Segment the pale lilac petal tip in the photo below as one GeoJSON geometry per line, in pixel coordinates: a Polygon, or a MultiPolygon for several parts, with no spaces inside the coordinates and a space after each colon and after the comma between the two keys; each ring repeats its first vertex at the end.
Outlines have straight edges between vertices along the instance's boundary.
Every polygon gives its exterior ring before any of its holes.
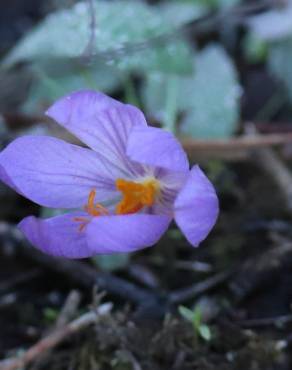
{"type": "Polygon", "coordinates": [[[80,258],[84,258],[94,255],[88,247],[84,231],[79,231],[79,225],[77,221],[74,221],[74,218],[84,216],[84,213],[71,213],[47,219],[39,219],[33,216],[29,216],[22,220],[18,226],[23,233],[33,246],[42,251],[50,255],[74,259],[80,258]]]}
{"type": "Polygon", "coordinates": [[[66,96],[59,99],[46,111],[46,115],[52,118],[65,127],[69,125],[76,126],[82,124],[83,121],[87,121],[93,118],[102,111],[116,107],[122,106],[122,104],[116,100],[100,92],[97,92],[93,90],[81,90],[72,93],[66,96]]]}
{"type": "Polygon", "coordinates": [[[147,126],[144,115],[140,110],[133,106],[121,103],[99,92],[91,90],[82,90],[71,94],[60,99],[49,108],[46,114],[57,121],[61,125],[77,137],[84,143],[97,152],[108,164],[123,170],[126,175],[130,175],[133,170],[126,155],[126,144],[129,135],[133,127],[137,125],[147,126]]]}
{"type": "Polygon", "coordinates": [[[91,148],[101,153],[105,146],[102,144],[107,144],[113,149],[120,140],[125,141],[132,127],[136,125],[147,125],[144,115],[139,109],[131,105],[124,104],[100,92],[89,90],[82,90],[73,93],[60,99],[56,102],[47,110],[46,114],[68,130],[91,148]]]}
{"type": "Polygon", "coordinates": [[[132,215],[110,216],[98,217],[93,219],[86,229],[88,244],[93,254],[106,254],[132,252],[151,246],[156,243],[167,229],[171,220],[169,216],[140,214],[134,214],[132,215]]]}
{"type": "Polygon", "coordinates": [[[91,150],[67,143],[59,139],[43,136],[25,136],[15,140],[5,149],[0,154],[0,174],[1,180],[31,200],[41,205],[49,207],[66,208],[75,208],[80,207],[86,204],[89,192],[94,188],[100,201],[105,200],[117,194],[114,186],[113,169],[109,174],[107,166],[104,166],[95,153],[91,150]]]}
{"type": "Polygon", "coordinates": [[[138,126],[131,131],[127,145],[127,155],[134,161],[147,165],[168,169],[174,171],[189,171],[189,163],[186,154],[181,145],[174,135],[167,131],[158,128],[138,126]]]}
{"type": "MultiPolygon", "coordinates": [[[[120,110],[121,114],[125,114],[125,126],[129,125],[130,120],[132,125],[137,124],[147,125],[144,115],[139,109],[129,104],[124,104],[98,91],[90,90],[79,90],[81,91],[76,91],[56,101],[46,112],[47,115],[66,128],[85,142],[91,138],[85,134],[94,133],[98,134],[99,117],[102,113],[117,109],[120,110]],[[128,117],[125,113],[128,113],[128,117]]],[[[119,126],[121,122],[115,123],[119,126]]]]}
{"type": "Polygon", "coordinates": [[[190,172],[188,179],[176,198],[174,206],[175,220],[178,225],[190,243],[194,246],[198,246],[201,241],[205,239],[213,227],[218,217],[219,209],[218,199],[214,187],[198,166],[194,166],[190,172]]]}

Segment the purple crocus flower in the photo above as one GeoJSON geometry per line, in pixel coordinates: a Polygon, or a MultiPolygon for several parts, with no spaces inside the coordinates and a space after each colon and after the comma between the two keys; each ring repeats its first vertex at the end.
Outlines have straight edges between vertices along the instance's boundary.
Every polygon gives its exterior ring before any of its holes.
{"type": "Polygon", "coordinates": [[[17,139],[0,153],[0,176],[1,180],[25,197],[45,207],[68,209],[68,213],[47,219],[40,219],[30,215],[20,222],[19,227],[33,245],[48,254],[70,258],[82,258],[104,253],[132,252],[155,244],[166,230],[173,218],[191,244],[196,247],[207,235],[213,226],[218,216],[218,200],[213,186],[198,166],[189,169],[188,159],[178,140],[170,133],[161,129],[148,126],[141,111],[130,105],[123,104],[99,92],[86,90],[75,92],[59,100],[46,113],[86,144],[89,148],[80,147],[49,136],[25,136],[17,139]]]}

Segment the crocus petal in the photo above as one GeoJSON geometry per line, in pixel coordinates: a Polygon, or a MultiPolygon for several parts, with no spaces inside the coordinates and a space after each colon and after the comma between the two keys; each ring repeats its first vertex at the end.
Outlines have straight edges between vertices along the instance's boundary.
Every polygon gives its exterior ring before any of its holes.
{"type": "Polygon", "coordinates": [[[173,205],[178,193],[183,186],[187,179],[190,171],[182,172],[168,170],[160,168],[155,168],[155,176],[162,185],[162,187],[160,195],[156,202],[152,205],[149,211],[153,214],[160,214],[173,215],[173,205]]]}
{"type": "MultiPolygon", "coordinates": [[[[13,182],[12,180],[8,175],[4,168],[0,165],[0,180],[17,192],[21,194],[21,192],[16,186],[13,182]]],[[[1,157],[1,153],[0,155],[1,157]]]]}
{"type": "Polygon", "coordinates": [[[86,229],[88,245],[95,254],[105,254],[116,253],[131,252],[151,246],[157,242],[168,227],[171,220],[170,217],[159,215],[137,214],[131,214],[133,215],[109,216],[98,217],[93,219],[86,229]]]}
{"type": "Polygon", "coordinates": [[[108,168],[92,150],[69,144],[59,139],[43,136],[28,136],[19,138],[14,141],[5,149],[0,154],[0,179],[20,193],[35,202],[47,207],[68,208],[76,208],[86,204],[89,192],[95,188],[98,201],[106,200],[118,194],[115,189],[114,180],[117,176],[121,176],[121,173],[114,168],[108,168]]]}
{"type": "Polygon", "coordinates": [[[137,126],[132,129],[127,145],[127,155],[133,160],[140,163],[152,166],[159,167],[175,171],[189,171],[189,163],[186,154],[178,140],[169,132],[158,128],[150,127],[137,126]]]}
{"type": "Polygon", "coordinates": [[[123,104],[99,92],[88,90],[83,90],[71,94],[59,100],[47,111],[47,115],[54,119],[60,124],[76,136],[110,163],[123,169],[127,172],[136,172],[125,155],[126,143],[130,132],[135,125],[147,125],[143,113],[138,109],[130,105],[123,104]]]}
{"type": "Polygon", "coordinates": [[[33,216],[29,216],[22,220],[19,226],[20,229],[31,243],[33,246],[46,253],[55,256],[70,258],[85,258],[93,255],[88,247],[86,237],[84,230],[79,231],[80,224],[73,219],[76,217],[81,217],[86,214],[76,212],[54,217],[47,219],[39,219],[33,216]]]}
{"type": "Polygon", "coordinates": [[[205,239],[217,220],[219,210],[218,199],[214,187],[198,166],[194,166],[190,172],[188,179],[179,193],[175,201],[174,206],[175,220],[178,225],[188,240],[193,246],[197,246],[201,241],[205,239]]]}

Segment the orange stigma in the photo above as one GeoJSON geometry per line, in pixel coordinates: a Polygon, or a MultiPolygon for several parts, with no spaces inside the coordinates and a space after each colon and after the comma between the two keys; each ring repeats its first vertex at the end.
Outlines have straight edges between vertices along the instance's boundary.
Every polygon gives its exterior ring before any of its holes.
{"type": "Polygon", "coordinates": [[[85,205],[85,209],[89,214],[90,215],[94,217],[104,215],[108,215],[109,213],[107,209],[101,205],[97,203],[96,204],[94,203],[96,195],[96,191],[94,189],[90,191],[88,198],[88,202],[86,206],[85,205]]]}
{"type": "MultiPolygon", "coordinates": [[[[101,205],[97,203],[95,204],[96,191],[94,190],[95,189],[91,190],[88,197],[88,201],[85,207],[85,211],[91,216],[96,217],[104,215],[108,215],[109,213],[107,209],[101,205]]],[[[78,222],[82,222],[81,223],[79,227],[79,231],[82,231],[90,220],[89,218],[85,217],[76,217],[75,216],[74,221],[78,222]]]]}
{"type": "Polygon", "coordinates": [[[160,188],[159,182],[154,178],[149,178],[141,182],[135,182],[122,179],[116,179],[116,187],[123,195],[122,200],[117,204],[116,209],[116,213],[120,215],[123,214],[130,214],[135,213],[142,209],[145,206],[149,206],[149,207],[153,205],[158,194],[159,194],[160,188]]]}

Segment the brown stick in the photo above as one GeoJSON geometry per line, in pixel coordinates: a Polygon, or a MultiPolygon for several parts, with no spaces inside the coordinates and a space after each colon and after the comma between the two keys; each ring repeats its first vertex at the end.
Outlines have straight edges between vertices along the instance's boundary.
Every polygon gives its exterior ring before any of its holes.
{"type": "Polygon", "coordinates": [[[0,222],[0,248],[4,249],[5,245],[10,252],[33,261],[39,265],[59,273],[73,281],[81,287],[92,290],[95,285],[100,289],[105,291],[111,294],[122,298],[137,305],[140,311],[147,307],[147,311],[151,307],[154,314],[161,315],[165,313],[166,306],[166,302],[162,299],[161,295],[148,289],[142,288],[126,280],[102,271],[98,271],[89,265],[79,261],[53,257],[40,252],[34,248],[31,247],[24,237],[15,226],[4,222],[0,222]]]}
{"type": "Polygon", "coordinates": [[[215,158],[231,160],[249,160],[251,151],[257,148],[263,148],[287,144],[292,144],[292,133],[284,133],[282,134],[269,134],[248,136],[246,135],[228,139],[214,140],[181,139],[182,145],[190,157],[211,159],[209,158],[215,158]]]}
{"type": "Polygon", "coordinates": [[[203,281],[194,284],[188,287],[175,291],[171,293],[169,298],[171,303],[176,304],[181,303],[199,296],[208,291],[216,287],[221,284],[229,278],[233,271],[223,271],[203,281]]]}
{"type": "MultiPolygon", "coordinates": [[[[260,147],[258,146],[250,152],[251,159],[263,170],[271,177],[281,193],[287,209],[292,216],[292,176],[291,172],[280,158],[276,154],[271,148],[260,147]]],[[[245,136],[251,140],[256,140],[262,136],[258,134],[254,125],[250,123],[251,124],[246,124],[245,129],[247,136],[245,136]]],[[[290,133],[285,135],[290,139],[290,133]]]]}
{"type": "Polygon", "coordinates": [[[26,366],[43,354],[47,351],[53,348],[58,345],[61,341],[75,333],[89,326],[97,321],[100,316],[103,316],[110,312],[112,305],[111,303],[105,303],[100,306],[97,311],[93,312],[89,312],[84,314],[77,319],[66,325],[62,328],[55,331],[51,333],[31,347],[19,357],[7,360],[1,361],[0,364],[0,370],[16,370],[22,368],[26,366]]]}
{"type": "Polygon", "coordinates": [[[242,264],[238,268],[230,281],[229,287],[234,296],[237,303],[238,304],[255,292],[274,278],[273,272],[277,270],[282,265],[284,261],[288,259],[292,252],[292,242],[282,242],[275,240],[275,247],[268,249],[265,253],[261,253],[247,260],[242,264]]]}
{"type": "Polygon", "coordinates": [[[291,322],[292,320],[292,314],[286,314],[288,315],[283,315],[274,317],[262,318],[244,320],[237,322],[240,326],[249,328],[252,327],[262,327],[274,325],[285,325],[291,322]]]}
{"type": "Polygon", "coordinates": [[[192,139],[182,139],[182,142],[185,148],[194,149],[206,149],[204,148],[213,149],[226,149],[224,148],[233,149],[252,149],[260,147],[264,147],[283,144],[288,143],[292,143],[292,133],[286,133],[282,134],[260,134],[252,136],[240,136],[227,139],[202,140],[192,139]]]}
{"type": "Polygon", "coordinates": [[[261,148],[254,151],[252,155],[255,162],[261,168],[272,178],[274,182],[277,186],[280,191],[283,198],[285,202],[286,208],[292,216],[292,177],[291,172],[285,165],[278,156],[274,153],[272,149],[266,148],[261,148]]]}
{"type": "Polygon", "coordinates": [[[56,322],[55,329],[58,329],[66,325],[75,315],[79,305],[81,298],[81,294],[76,290],[72,290],[69,294],[63,306],[56,322]]]}
{"type": "Polygon", "coordinates": [[[4,280],[4,281],[0,283],[0,293],[7,292],[5,291],[10,291],[17,286],[20,285],[27,283],[29,281],[39,277],[42,273],[41,269],[37,268],[24,272],[12,277],[12,278],[8,280],[4,280]]]}

